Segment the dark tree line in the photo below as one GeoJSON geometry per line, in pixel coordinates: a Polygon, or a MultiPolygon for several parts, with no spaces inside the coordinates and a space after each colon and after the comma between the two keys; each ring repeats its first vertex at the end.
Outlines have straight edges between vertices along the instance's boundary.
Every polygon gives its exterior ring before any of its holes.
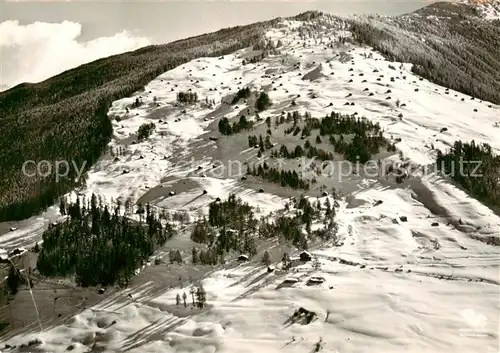
{"type": "Polygon", "coordinates": [[[181,103],[189,104],[193,104],[198,102],[198,96],[196,92],[186,91],[188,92],[178,92],[177,95],[177,101],[181,103]]]}
{"type": "MultiPolygon", "coordinates": [[[[386,147],[388,151],[395,151],[395,146],[386,140],[378,123],[374,123],[363,117],[361,118],[334,112],[320,120],[316,118],[306,118],[304,130],[308,130],[309,135],[311,130],[319,129],[320,136],[328,135],[331,144],[334,146],[336,152],[343,155],[348,160],[354,163],[358,161],[361,163],[365,163],[370,160],[372,155],[380,152],[380,147],[386,147]],[[351,139],[344,138],[344,135],[353,135],[351,139]]],[[[319,157],[325,158],[329,155],[318,149],[319,157]]],[[[311,150],[311,155],[315,152],[311,150]]]]}
{"type": "Polygon", "coordinates": [[[203,217],[195,222],[193,230],[191,234],[191,238],[194,242],[199,243],[212,243],[215,238],[215,232],[211,225],[208,221],[206,217],[203,217]]]}
{"type": "MultiPolygon", "coordinates": [[[[329,136],[329,142],[334,146],[335,152],[344,155],[344,158],[354,163],[355,162],[365,163],[370,160],[372,155],[380,152],[380,147],[386,147],[388,151],[392,152],[396,151],[395,145],[388,142],[384,137],[381,129],[379,123],[374,123],[365,118],[356,117],[333,112],[322,119],[312,118],[310,113],[306,112],[303,116],[295,110],[293,113],[288,112],[286,116],[282,114],[277,120],[277,124],[288,123],[293,124],[285,130],[285,134],[292,134],[296,136],[302,131],[301,137],[304,139],[310,136],[313,130],[319,130],[319,134],[316,138],[316,143],[322,143],[321,136],[329,136]],[[300,121],[304,121],[304,125],[302,129],[298,125],[300,121]]],[[[299,144],[290,152],[286,146],[281,146],[279,150],[271,152],[273,157],[281,157],[291,159],[303,157],[311,158],[315,157],[323,161],[335,159],[333,153],[324,150],[313,146],[307,140],[302,148],[299,144]]]]}
{"type": "Polygon", "coordinates": [[[149,206],[140,207],[137,211],[141,219],[139,223],[121,215],[121,205],[117,204],[114,210],[110,210],[107,206],[103,206],[96,196],[92,195],[91,201],[87,205],[80,197],[73,203],[63,203],[63,212],[69,216],[66,221],[55,226],[51,226],[42,236],[43,242],[37,263],[37,269],[44,276],[67,276],[74,275],[78,285],[82,286],[111,285],[115,284],[126,285],[137,269],[152,255],[154,250],[165,243],[173,234],[173,229],[171,225],[161,221],[149,206]]]}
{"type": "Polygon", "coordinates": [[[278,151],[274,151],[271,153],[271,157],[276,158],[283,157],[281,158],[292,159],[304,157],[311,158],[315,158],[322,161],[330,160],[334,159],[333,153],[324,150],[313,146],[307,141],[302,148],[299,144],[291,151],[288,150],[286,146],[282,145],[278,151]]]}
{"type": "Polygon", "coordinates": [[[270,55],[275,55],[280,53],[277,49],[278,44],[281,45],[282,43],[280,42],[275,45],[272,41],[268,40],[262,40],[253,45],[253,50],[257,51],[258,50],[263,51],[259,54],[255,55],[248,59],[243,60],[243,65],[256,63],[262,61],[262,60],[270,55]]]}
{"type": "Polygon", "coordinates": [[[323,203],[318,199],[315,204],[302,196],[298,199],[286,204],[285,211],[294,206],[295,210],[291,215],[280,214],[276,217],[272,216],[263,217],[257,220],[251,207],[233,194],[230,194],[228,199],[211,203],[209,209],[209,219],[203,218],[196,222],[191,235],[192,240],[201,244],[207,244],[208,248],[204,250],[192,249],[192,260],[193,264],[215,265],[224,261],[225,255],[233,251],[252,256],[256,254],[256,241],[258,237],[265,239],[281,238],[307,250],[308,239],[319,238],[323,240],[336,238],[337,228],[335,220],[335,209],[327,197],[323,203]],[[319,220],[326,226],[315,230],[311,230],[313,222],[319,220]]]}
{"type": "MultiPolygon", "coordinates": [[[[282,114],[278,117],[276,119],[276,126],[286,123],[291,123],[292,121],[295,127],[302,118],[301,114],[297,111],[293,111],[293,113],[288,112],[286,115],[282,114]]],[[[307,112],[306,111],[305,115],[311,114],[307,112]]]]}
{"type": "Polygon", "coordinates": [[[277,183],[284,187],[290,187],[294,189],[301,189],[308,190],[310,187],[310,182],[305,180],[301,179],[296,171],[279,170],[279,169],[271,167],[265,162],[257,166],[248,166],[247,174],[257,176],[272,182],[277,183]]]}
{"type": "Polygon", "coordinates": [[[241,99],[246,99],[250,97],[251,93],[251,91],[249,87],[246,87],[239,90],[238,91],[234,97],[231,103],[232,104],[236,104],[241,99]]]}
{"type": "Polygon", "coordinates": [[[183,262],[182,256],[180,251],[178,250],[171,249],[169,252],[169,260],[171,264],[177,263],[178,264],[182,264],[183,262]]]}
{"type": "Polygon", "coordinates": [[[323,119],[311,118],[305,118],[305,128],[312,130],[319,129],[320,135],[345,134],[352,134],[365,135],[368,133],[379,133],[381,130],[379,123],[374,123],[364,117],[360,118],[335,112],[331,112],[330,115],[326,115],[323,119]]]}
{"type": "Polygon", "coordinates": [[[287,134],[293,134],[291,135],[296,136],[301,132],[301,128],[298,126],[294,124],[294,125],[286,129],[285,129],[284,133],[287,134]]]}
{"type": "Polygon", "coordinates": [[[253,121],[248,121],[244,115],[242,115],[237,122],[236,122],[232,124],[230,123],[227,117],[225,117],[221,118],[218,124],[218,128],[220,133],[224,135],[230,135],[238,133],[244,130],[246,130],[251,129],[254,125],[253,121]]]}
{"type": "Polygon", "coordinates": [[[488,204],[498,207],[500,203],[500,157],[493,154],[491,146],[487,144],[476,144],[475,141],[468,142],[456,141],[450,150],[446,152],[438,151],[437,160],[437,168],[459,184],[461,186],[475,197],[488,204]]]}
{"type": "Polygon", "coordinates": [[[252,208],[248,203],[244,203],[240,198],[238,198],[233,194],[231,194],[226,201],[215,201],[210,204],[209,209],[208,221],[211,226],[218,227],[230,227],[242,224],[247,224],[252,221],[254,216],[252,208]]]}
{"type": "Polygon", "coordinates": [[[216,265],[220,263],[224,263],[224,253],[219,253],[218,247],[211,247],[205,250],[199,250],[193,247],[192,254],[192,263],[195,264],[208,265],[212,266],[216,265]]]}
{"type": "Polygon", "coordinates": [[[243,65],[250,64],[254,64],[261,61],[269,55],[265,51],[260,54],[256,55],[255,55],[248,59],[243,60],[243,65]]]}
{"type": "Polygon", "coordinates": [[[260,134],[258,138],[256,135],[251,135],[248,137],[249,147],[253,148],[258,147],[259,147],[260,151],[263,152],[266,150],[270,149],[274,146],[273,145],[268,134],[265,139],[260,134]]]}
{"type": "MultiPolygon", "coordinates": [[[[305,250],[308,248],[308,240],[316,238],[327,240],[336,238],[337,232],[337,225],[335,221],[335,210],[327,197],[324,204],[318,199],[315,205],[303,196],[298,199],[294,199],[293,204],[295,211],[292,215],[280,215],[273,219],[269,218],[265,218],[260,221],[258,231],[260,236],[264,238],[271,238],[280,237],[305,250]],[[321,220],[325,227],[311,231],[312,222],[321,220]]],[[[293,205],[287,205],[287,209],[293,205]]]]}

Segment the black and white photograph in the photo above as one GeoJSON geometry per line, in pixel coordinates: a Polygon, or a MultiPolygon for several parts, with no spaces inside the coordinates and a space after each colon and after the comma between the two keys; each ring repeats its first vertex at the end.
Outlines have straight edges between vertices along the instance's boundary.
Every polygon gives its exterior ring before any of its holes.
{"type": "Polygon", "coordinates": [[[167,353],[499,353],[500,345],[500,0],[388,0],[274,1],[252,0],[184,1],[0,0],[0,353],[40,352],[167,353]]]}

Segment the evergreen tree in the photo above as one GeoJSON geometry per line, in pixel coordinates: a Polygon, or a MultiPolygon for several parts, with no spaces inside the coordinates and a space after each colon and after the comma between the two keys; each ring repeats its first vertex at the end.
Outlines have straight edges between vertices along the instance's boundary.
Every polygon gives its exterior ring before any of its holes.
{"type": "Polygon", "coordinates": [[[194,287],[192,287],[190,288],[190,292],[192,299],[192,306],[195,307],[195,295],[196,291],[194,287]]]}
{"type": "Polygon", "coordinates": [[[241,99],[245,99],[251,96],[251,91],[249,87],[245,87],[245,88],[238,90],[231,103],[232,104],[236,104],[241,99]]]}
{"type": "Polygon", "coordinates": [[[267,149],[271,149],[273,146],[271,142],[270,136],[268,135],[265,140],[264,144],[264,148],[267,149]]]}
{"type": "Polygon", "coordinates": [[[315,271],[319,271],[321,268],[321,264],[318,258],[316,256],[313,261],[312,266],[315,271]]]}
{"type": "Polygon", "coordinates": [[[179,250],[176,250],[175,253],[174,257],[176,262],[179,264],[182,264],[183,260],[182,261],[182,256],[179,250]]]}
{"type": "Polygon", "coordinates": [[[198,252],[196,248],[194,246],[192,249],[192,262],[195,266],[197,264],[199,259],[198,256],[198,252]]]}
{"type": "Polygon", "coordinates": [[[210,226],[210,225],[205,217],[203,217],[195,223],[191,236],[191,238],[194,242],[201,243],[209,243],[213,242],[215,234],[214,233],[210,226]]]}
{"type": "Polygon", "coordinates": [[[17,294],[19,285],[23,282],[22,281],[19,271],[11,264],[10,266],[8,275],[7,280],[7,286],[9,290],[9,292],[13,295],[17,294]]]}
{"type": "Polygon", "coordinates": [[[325,202],[325,214],[326,216],[330,216],[331,215],[333,211],[331,203],[329,198],[327,198],[325,202]]]}
{"type": "Polygon", "coordinates": [[[290,258],[287,252],[286,251],[283,255],[282,260],[282,267],[284,270],[288,270],[290,268],[291,262],[290,258]]]}
{"type": "Polygon", "coordinates": [[[201,285],[197,288],[196,295],[196,299],[197,307],[201,309],[202,308],[206,306],[206,293],[202,285],[201,285]]]}
{"type": "Polygon", "coordinates": [[[66,214],[66,201],[64,197],[61,197],[60,202],[59,208],[61,215],[65,216],[66,214]]]}
{"type": "Polygon", "coordinates": [[[176,260],[176,254],[175,250],[171,249],[169,251],[169,260],[172,265],[176,260]]]}
{"type": "Polygon", "coordinates": [[[270,253],[266,250],[263,255],[262,262],[266,264],[266,266],[269,266],[271,263],[272,262],[270,253]]]}
{"type": "Polygon", "coordinates": [[[152,133],[155,129],[155,124],[153,123],[146,124],[146,123],[140,126],[137,133],[137,139],[140,141],[148,138],[152,133]]]}
{"type": "Polygon", "coordinates": [[[196,92],[192,92],[188,91],[189,92],[179,92],[177,95],[177,101],[181,103],[185,103],[190,104],[196,103],[198,100],[198,96],[196,92]]]}
{"type": "Polygon", "coordinates": [[[256,105],[255,105],[258,112],[260,112],[266,110],[271,104],[271,102],[269,97],[266,92],[261,92],[258,97],[256,101],[256,105]]]}
{"type": "Polygon", "coordinates": [[[134,273],[137,268],[150,257],[158,246],[163,245],[172,234],[171,224],[163,224],[147,204],[145,210],[145,223],[140,224],[120,215],[119,204],[111,215],[107,207],[94,194],[90,199],[88,206],[78,198],[76,203],[68,204],[68,216],[67,220],[47,229],[42,236],[43,245],[40,249],[36,267],[43,276],[62,276],[75,275],[76,281],[80,286],[99,285],[111,285],[115,283],[126,284],[134,273]]]}

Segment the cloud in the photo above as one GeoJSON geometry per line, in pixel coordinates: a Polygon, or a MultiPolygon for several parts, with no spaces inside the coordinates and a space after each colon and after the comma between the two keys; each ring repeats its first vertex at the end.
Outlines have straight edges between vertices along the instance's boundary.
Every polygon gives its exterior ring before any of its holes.
{"type": "Polygon", "coordinates": [[[136,36],[125,30],[112,36],[102,37],[83,42],[77,41],[82,32],[81,24],[68,21],[57,23],[36,22],[22,26],[18,21],[5,21],[0,24],[0,31],[1,75],[0,89],[4,90],[22,82],[39,82],[66,70],[100,58],[136,49],[150,44],[150,39],[136,36]]]}

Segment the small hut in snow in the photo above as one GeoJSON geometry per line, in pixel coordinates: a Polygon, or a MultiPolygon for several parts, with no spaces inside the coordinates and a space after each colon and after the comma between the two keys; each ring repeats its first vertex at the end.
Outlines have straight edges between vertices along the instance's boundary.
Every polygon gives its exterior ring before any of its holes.
{"type": "Polygon", "coordinates": [[[300,260],[304,262],[311,261],[312,259],[312,257],[310,253],[306,251],[304,251],[299,254],[300,260]]]}
{"type": "Polygon", "coordinates": [[[241,254],[238,258],[238,261],[243,262],[249,261],[247,260],[249,259],[247,255],[242,254],[242,256],[241,254]]]}

